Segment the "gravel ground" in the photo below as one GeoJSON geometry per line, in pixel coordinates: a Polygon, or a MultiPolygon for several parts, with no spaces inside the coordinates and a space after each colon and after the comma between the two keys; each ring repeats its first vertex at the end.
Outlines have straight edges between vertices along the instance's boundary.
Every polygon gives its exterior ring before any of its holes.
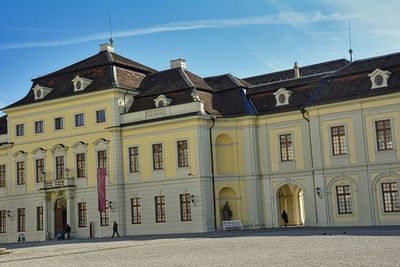
{"type": "Polygon", "coordinates": [[[180,235],[141,236],[110,239],[79,239],[60,241],[34,242],[19,244],[0,244],[0,247],[12,248],[13,254],[0,256],[0,266],[151,266],[375,266],[400,266],[400,227],[387,227],[385,228],[290,228],[286,229],[220,232],[180,235]]]}

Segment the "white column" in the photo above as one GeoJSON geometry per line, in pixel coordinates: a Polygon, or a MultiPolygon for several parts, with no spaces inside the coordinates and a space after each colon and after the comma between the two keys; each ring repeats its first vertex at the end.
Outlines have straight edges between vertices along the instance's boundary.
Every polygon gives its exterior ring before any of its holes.
{"type": "Polygon", "coordinates": [[[66,193],[67,203],[67,224],[69,224],[70,225],[72,229],[74,229],[73,225],[72,214],[72,203],[73,193],[69,191],[66,193]]]}
{"type": "Polygon", "coordinates": [[[48,200],[49,200],[47,196],[44,196],[42,200],[43,210],[43,224],[44,240],[46,240],[49,238],[48,231],[49,233],[49,229],[48,225],[49,223],[48,216],[48,200]]]}

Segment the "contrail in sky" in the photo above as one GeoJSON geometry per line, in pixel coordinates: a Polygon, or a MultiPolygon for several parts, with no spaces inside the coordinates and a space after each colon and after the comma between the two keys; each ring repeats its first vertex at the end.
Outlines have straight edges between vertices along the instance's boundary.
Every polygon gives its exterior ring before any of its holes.
{"type": "MultiPolygon", "coordinates": [[[[123,38],[157,33],[175,31],[184,31],[200,29],[225,28],[230,28],[255,25],[270,25],[277,24],[294,26],[294,27],[306,24],[328,21],[346,20],[349,18],[337,13],[325,14],[320,11],[316,11],[307,13],[295,12],[283,12],[273,15],[227,19],[195,20],[197,21],[181,21],[158,25],[145,28],[133,29],[121,31],[113,32],[114,38],[123,38]]],[[[63,40],[45,41],[23,42],[0,45],[0,50],[13,49],[40,47],[60,46],[84,43],[92,41],[107,40],[109,36],[109,32],[102,32],[63,40]]]]}

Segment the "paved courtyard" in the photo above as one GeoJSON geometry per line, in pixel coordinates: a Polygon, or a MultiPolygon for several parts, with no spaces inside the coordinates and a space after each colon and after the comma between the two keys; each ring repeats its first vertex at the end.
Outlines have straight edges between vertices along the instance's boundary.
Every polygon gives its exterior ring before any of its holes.
{"type": "Polygon", "coordinates": [[[400,266],[400,227],[384,227],[382,228],[290,228],[286,229],[218,232],[199,234],[149,236],[97,239],[78,239],[59,241],[35,242],[19,244],[0,244],[0,246],[12,249],[12,254],[0,256],[0,266],[400,266]]]}

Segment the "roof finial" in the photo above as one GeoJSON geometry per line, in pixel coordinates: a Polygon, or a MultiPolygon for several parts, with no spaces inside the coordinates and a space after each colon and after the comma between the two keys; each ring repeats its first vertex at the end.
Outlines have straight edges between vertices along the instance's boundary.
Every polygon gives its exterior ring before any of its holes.
{"type": "Polygon", "coordinates": [[[352,46],[351,33],[351,29],[350,20],[348,20],[348,24],[349,40],[350,47],[349,49],[350,59],[351,63],[353,61],[352,56],[353,51],[352,46]]]}
{"type": "Polygon", "coordinates": [[[108,14],[109,26],[110,36],[109,41],[111,45],[113,45],[113,41],[114,43],[112,36],[112,32],[111,21],[110,10],[108,7],[108,14]]]}

